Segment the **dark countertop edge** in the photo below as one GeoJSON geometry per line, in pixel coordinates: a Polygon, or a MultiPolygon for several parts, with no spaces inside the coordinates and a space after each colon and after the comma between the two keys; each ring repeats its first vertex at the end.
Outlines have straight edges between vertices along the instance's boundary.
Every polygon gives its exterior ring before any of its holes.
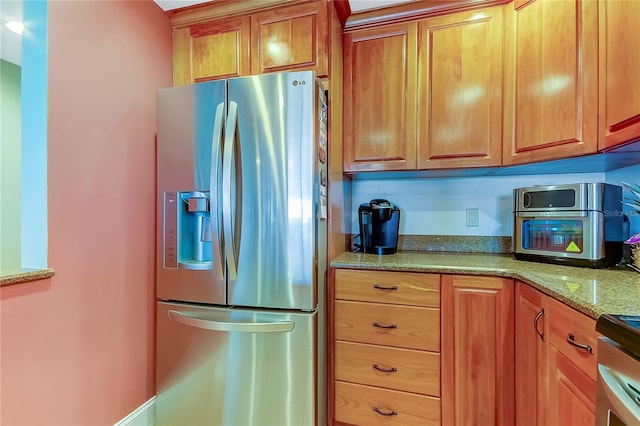
{"type": "MultiPolygon", "coordinates": [[[[369,263],[356,264],[348,262],[332,261],[330,263],[330,267],[340,269],[360,269],[364,270],[397,271],[446,274],[455,274],[485,276],[491,276],[516,279],[535,288],[545,294],[583,313],[596,320],[603,314],[609,314],[612,312],[599,311],[590,306],[581,304],[565,295],[556,292],[534,278],[531,278],[515,270],[500,268],[496,268],[441,266],[436,265],[432,266],[427,266],[423,265],[417,266],[397,265],[377,265],[369,263]]],[[[505,256],[500,254],[494,254],[497,256],[505,256]]],[[[490,253],[483,253],[489,255],[494,255],[490,253]]]]}
{"type": "Polygon", "coordinates": [[[47,268],[45,269],[26,269],[15,273],[7,274],[0,275],[0,287],[5,287],[29,282],[46,279],[50,278],[54,276],[55,272],[52,268],[47,268]]]}

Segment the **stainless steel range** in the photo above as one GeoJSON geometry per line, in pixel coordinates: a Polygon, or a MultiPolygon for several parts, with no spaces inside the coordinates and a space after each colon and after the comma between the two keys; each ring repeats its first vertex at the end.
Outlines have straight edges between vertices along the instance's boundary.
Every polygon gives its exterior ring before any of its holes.
{"type": "Polygon", "coordinates": [[[596,324],[596,330],[603,335],[598,342],[598,366],[596,412],[596,425],[623,426],[640,425],[640,316],[608,315],[601,315],[596,324]]]}

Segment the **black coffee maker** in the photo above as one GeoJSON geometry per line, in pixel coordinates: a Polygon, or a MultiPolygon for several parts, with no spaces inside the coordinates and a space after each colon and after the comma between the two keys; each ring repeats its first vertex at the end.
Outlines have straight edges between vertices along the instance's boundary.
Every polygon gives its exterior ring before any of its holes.
{"type": "Polygon", "coordinates": [[[364,203],[359,206],[358,212],[360,231],[361,251],[365,253],[370,253],[379,255],[396,253],[397,249],[400,215],[400,210],[387,200],[381,199],[373,199],[368,203],[364,203]]]}

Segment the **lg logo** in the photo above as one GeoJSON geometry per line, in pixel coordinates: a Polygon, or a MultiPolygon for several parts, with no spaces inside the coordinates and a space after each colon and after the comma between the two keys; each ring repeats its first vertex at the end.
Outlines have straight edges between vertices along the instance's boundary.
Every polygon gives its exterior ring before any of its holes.
{"type": "Polygon", "coordinates": [[[294,80],[292,84],[294,87],[300,85],[306,85],[306,81],[302,80],[303,81],[294,80]]]}

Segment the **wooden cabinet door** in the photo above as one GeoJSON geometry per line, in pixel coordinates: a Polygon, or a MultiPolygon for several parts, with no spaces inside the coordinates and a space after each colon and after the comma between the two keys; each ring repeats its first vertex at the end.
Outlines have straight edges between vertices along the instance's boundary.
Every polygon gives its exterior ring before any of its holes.
{"type": "Polygon", "coordinates": [[[507,15],[505,29],[505,37],[507,45],[505,91],[505,118],[503,164],[507,165],[569,157],[592,153],[597,150],[598,94],[598,2],[574,0],[519,0],[506,7],[507,15]]]}
{"type": "Polygon", "coordinates": [[[624,0],[599,1],[600,7],[600,95],[601,125],[604,133],[600,148],[606,149],[628,141],[632,141],[640,138],[640,90],[638,86],[640,75],[640,2],[624,0]]]}
{"type": "Polygon", "coordinates": [[[250,74],[250,60],[249,56],[250,46],[250,21],[248,17],[244,18],[216,21],[174,30],[173,35],[173,54],[174,86],[178,86],[208,80],[241,76],[250,74]]]}
{"type": "Polygon", "coordinates": [[[548,424],[554,426],[595,426],[595,413],[596,383],[558,350],[550,344],[550,366],[549,419],[548,424]]]}
{"type": "Polygon", "coordinates": [[[509,426],[515,424],[514,407],[514,280],[490,277],[443,275],[441,290],[442,297],[441,310],[441,355],[442,383],[441,396],[443,425],[500,425],[509,426]]]}
{"type": "Polygon", "coordinates": [[[315,3],[276,9],[251,15],[251,69],[253,75],[286,70],[315,70],[318,76],[328,76],[328,7],[329,3],[323,1],[315,3]]]}
{"type": "Polygon", "coordinates": [[[548,424],[547,420],[548,376],[547,367],[549,332],[547,297],[538,291],[526,284],[518,282],[516,286],[515,307],[515,356],[516,414],[517,424],[521,426],[544,426],[548,424]]]}
{"type": "Polygon", "coordinates": [[[420,22],[418,28],[418,144],[417,153],[418,169],[501,165],[502,147],[503,21],[503,7],[453,14],[420,22]]]}
{"type": "Polygon", "coordinates": [[[415,122],[416,106],[416,66],[417,24],[413,22],[347,33],[344,37],[344,171],[351,172],[373,170],[403,170],[416,168],[416,126],[415,122]]]}

